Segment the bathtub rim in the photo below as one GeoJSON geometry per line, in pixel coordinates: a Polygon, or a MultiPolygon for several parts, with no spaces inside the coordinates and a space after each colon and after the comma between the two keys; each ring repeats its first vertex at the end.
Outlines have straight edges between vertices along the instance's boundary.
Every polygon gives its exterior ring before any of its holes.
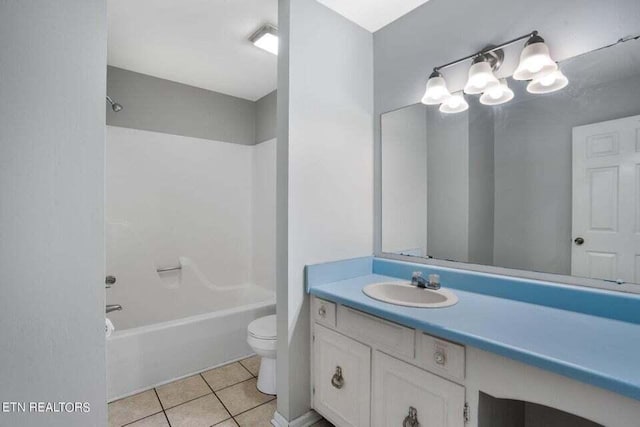
{"type": "Polygon", "coordinates": [[[268,299],[260,302],[241,305],[236,307],[183,317],[156,323],[119,330],[117,328],[117,323],[114,323],[116,329],[110,336],[106,338],[107,346],[110,341],[128,337],[135,335],[161,330],[168,327],[179,326],[200,321],[212,319],[218,317],[222,317],[238,313],[244,311],[262,308],[269,306],[275,306],[276,302],[276,297],[274,295],[268,299]]]}

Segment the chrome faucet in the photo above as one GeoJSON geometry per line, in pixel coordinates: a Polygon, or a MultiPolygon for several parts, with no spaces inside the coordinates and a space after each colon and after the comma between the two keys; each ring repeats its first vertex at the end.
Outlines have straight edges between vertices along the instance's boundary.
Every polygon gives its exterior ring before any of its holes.
{"type": "Polygon", "coordinates": [[[412,274],[411,284],[422,289],[439,290],[441,287],[439,274],[430,274],[427,281],[423,276],[421,272],[417,271],[412,274]]]}
{"type": "Polygon", "coordinates": [[[122,310],[122,306],[119,304],[107,304],[106,307],[106,313],[110,313],[114,311],[120,311],[122,310]]]}

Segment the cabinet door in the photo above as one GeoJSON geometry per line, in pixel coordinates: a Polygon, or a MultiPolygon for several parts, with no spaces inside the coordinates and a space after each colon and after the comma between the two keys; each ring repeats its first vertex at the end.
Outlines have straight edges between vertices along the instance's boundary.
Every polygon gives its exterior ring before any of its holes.
{"type": "Polygon", "coordinates": [[[370,414],[370,376],[371,354],[370,348],[338,333],[316,324],[315,329],[314,352],[314,409],[338,427],[357,426],[369,426],[370,414]]]}
{"type": "Polygon", "coordinates": [[[462,427],[464,423],[464,406],[465,392],[464,387],[451,382],[380,352],[376,351],[373,358],[373,387],[372,396],[374,404],[372,418],[372,426],[376,427],[403,426],[403,420],[409,415],[410,408],[414,409],[420,426],[437,427],[462,427]]]}

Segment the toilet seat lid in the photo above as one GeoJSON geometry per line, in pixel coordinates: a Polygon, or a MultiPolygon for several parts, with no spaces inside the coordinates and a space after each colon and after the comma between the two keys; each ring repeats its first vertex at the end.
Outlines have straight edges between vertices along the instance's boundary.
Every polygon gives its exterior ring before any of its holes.
{"type": "Polygon", "coordinates": [[[248,329],[249,334],[256,338],[263,339],[276,339],[277,335],[276,330],[276,314],[255,319],[249,324],[248,329]]]}

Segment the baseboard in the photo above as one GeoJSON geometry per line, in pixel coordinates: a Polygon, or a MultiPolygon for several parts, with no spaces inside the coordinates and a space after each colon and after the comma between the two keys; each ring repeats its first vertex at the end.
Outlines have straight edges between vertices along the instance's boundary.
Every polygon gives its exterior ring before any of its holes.
{"type": "Polygon", "coordinates": [[[283,416],[276,411],[271,422],[274,427],[308,427],[316,423],[322,419],[322,418],[319,414],[312,410],[311,410],[299,417],[291,421],[286,420],[283,416]]]}

